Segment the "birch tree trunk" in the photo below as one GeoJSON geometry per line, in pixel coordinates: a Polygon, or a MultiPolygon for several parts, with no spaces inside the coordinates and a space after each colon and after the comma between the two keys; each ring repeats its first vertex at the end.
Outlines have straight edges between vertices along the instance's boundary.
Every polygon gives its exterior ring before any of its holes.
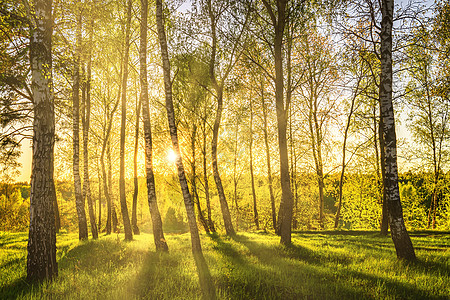
{"type": "Polygon", "coordinates": [[[140,36],[140,47],[139,51],[140,65],[140,81],[141,87],[140,100],[143,106],[143,121],[145,144],[145,162],[147,181],[147,192],[149,209],[152,220],[152,226],[155,245],[157,251],[168,251],[168,246],[164,237],[161,217],[157,202],[155,183],[153,169],[152,154],[153,156],[152,139],[149,106],[148,91],[147,68],[147,31],[148,9],[148,0],[141,0],[141,13],[140,36]]]}
{"type": "MultiPolygon", "coordinates": [[[[387,202],[386,200],[387,194],[384,182],[386,181],[384,179],[386,175],[385,158],[385,143],[383,135],[383,119],[380,114],[379,127],[378,125],[379,133],[380,152],[381,178],[383,183],[382,186],[382,214],[380,227],[380,231],[381,235],[387,236],[389,227],[389,222],[387,202]]],[[[381,112],[381,107],[380,110],[381,112]]]]}
{"type": "Polygon", "coordinates": [[[393,79],[392,64],[392,30],[393,20],[394,0],[382,0],[381,42],[381,64],[380,91],[381,115],[383,119],[383,135],[385,143],[385,177],[384,181],[387,194],[386,198],[389,216],[389,220],[391,231],[391,235],[394,243],[398,258],[410,260],[415,260],[416,258],[413,246],[404,223],[399,191],[398,178],[396,141],[395,123],[393,106],[392,101],[392,83],[393,79]]]}
{"type": "Polygon", "coordinates": [[[173,150],[176,156],[176,163],[179,180],[185,205],[190,230],[192,247],[193,252],[202,252],[200,241],[194,210],[194,206],[188,185],[183,164],[178,141],[178,136],[173,105],[172,90],[172,84],[170,72],[170,64],[166,36],[164,26],[162,8],[162,0],[156,0],[156,16],[158,36],[160,45],[164,79],[165,97],[167,114],[169,127],[173,150]]]}
{"type": "Polygon", "coordinates": [[[202,251],[199,234],[195,217],[194,206],[188,185],[182,160],[178,139],[172,95],[172,84],[170,72],[170,65],[169,56],[163,18],[162,0],[156,0],[156,17],[157,29],[161,53],[163,71],[165,94],[165,99],[170,133],[173,149],[176,156],[176,163],[180,185],[187,214],[188,222],[191,236],[192,250],[196,264],[199,277],[200,285],[204,299],[216,299],[215,288],[205,260],[202,251]]]}
{"type": "Polygon", "coordinates": [[[55,195],[55,189],[53,175],[54,167],[53,163],[54,155],[55,129],[54,101],[52,93],[52,58],[51,54],[52,44],[52,0],[35,0],[34,15],[30,17],[34,20],[31,30],[30,45],[30,59],[32,79],[32,89],[34,113],[33,128],[33,149],[30,202],[30,223],[27,249],[28,253],[27,260],[27,280],[31,282],[36,281],[50,280],[56,277],[58,273],[56,258],[56,242],[55,221],[53,204],[55,195]]]}
{"type": "Polygon", "coordinates": [[[76,44],[74,68],[72,93],[73,101],[73,165],[74,187],[77,214],[78,216],[79,238],[81,240],[88,239],[88,232],[84,198],[82,194],[82,189],[80,173],[80,143],[79,130],[80,108],[79,110],[80,102],[79,96],[80,92],[80,63],[81,59],[82,29],[82,15],[80,11],[77,21],[76,36],[76,44]]]}
{"type": "Polygon", "coordinates": [[[86,198],[88,205],[88,209],[90,221],[91,231],[93,239],[98,239],[98,232],[95,215],[91,192],[89,174],[89,160],[88,143],[89,139],[90,119],[91,104],[90,101],[90,94],[91,68],[91,52],[92,42],[93,28],[94,22],[92,19],[89,29],[89,41],[90,41],[88,58],[87,65],[87,77],[85,83],[86,95],[83,99],[84,105],[82,105],[83,109],[82,117],[83,137],[83,166],[84,170],[83,187],[83,201],[84,203],[86,198]]]}
{"type": "Polygon", "coordinates": [[[120,164],[119,185],[120,203],[123,222],[125,234],[125,240],[133,240],[133,235],[129,215],[126,199],[125,182],[125,141],[126,137],[125,133],[126,121],[126,95],[127,89],[128,67],[128,61],[130,41],[131,19],[131,11],[132,5],[131,0],[127,0],[127,13],[125,41],[125,46],[123,66],[122,91],[121,100],[121,120],[120,143],[120,164]]]}

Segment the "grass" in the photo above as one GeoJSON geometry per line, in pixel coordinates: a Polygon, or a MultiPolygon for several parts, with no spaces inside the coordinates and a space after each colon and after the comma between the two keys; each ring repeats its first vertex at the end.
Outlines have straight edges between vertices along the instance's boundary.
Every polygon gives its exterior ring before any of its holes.
{"type": "MultiPolygon", "coordinates": [[[[418,260],[415,264],[397,260],[391,239],[372,232],[299,232],[293,234],[293,245],[289,247],[279,246],[279,237],[268,233],[240,233],[233,239],[218,235],[202,235],[204,255],[219,299],[450,299],[450,234],[443,232],[411,232],[418,260]]],[[[153,237],[143,233],[131,242],[124,242],[122,235],[102,236],[96,241],[79,242],[76,234],[60,234],[57,238],[59,276],[54,281],[32,286],[25,282],[25,271],[27,233],[0,233],[0,299],[199,299],[201,295],[196,267],[190,248],[189,234],[167,235],[170,252],[159,254],[154,252],[153,237]]]]}

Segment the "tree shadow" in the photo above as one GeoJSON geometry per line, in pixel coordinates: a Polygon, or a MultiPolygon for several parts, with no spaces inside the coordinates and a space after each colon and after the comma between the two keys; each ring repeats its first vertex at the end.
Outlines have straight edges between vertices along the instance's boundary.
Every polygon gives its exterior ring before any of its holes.
{"type": "MultiPolygon", "coordinates": [[[[312,250],[297,244],[293,244],[289,246],[268,247],[254,241],[243,235],[238,235],[233,240],[247,248],[253,256],[257,257],[261,263],[276,267],[277,261],[276,256],[303,262],[304,263],[301,267],[307,269],[310,274],[309,280],[316,281],[317,287],[328,289],[338,288],[348,289],[349,283],[355,278],[360,282],[366,282],[368,286],[380,287],[380,291],[384,290],[387,294],[399,299],[445,299],[444,296],[430,294],[428,291],[409,283],[405,283],[397,279],[370,274],[360,271],[355,271],[348,267],[353,262],[353,258],[345,253],[337,253],[329,252],[325,255],[321,252],[312,250]],[[333,282],[330,286],[323,284],[323,277],[333,282]],[[328,269],[328,271],[321,272],[317,272],[317,268],[322,269],[328,269]],[[315,280],[318,274],[319,280],[315,280]],[[329,274],[335,274],[331,277],[329,274]]],[[[402,264],[407,264],[404,271],[408,273],[408,268],[412,268],[411,276],[417,276],[416,272],[421,273],[438,273],[448,277],[450,273],[445,262],[427,262],[419,259],[415,262],[399,262],[402,264]]],[[[374,295],[369,295],[365,292],[357,289],[351,291],[340,290],[336,296],[341,297],[342,293],[346,293],[349,298],[372,298],[378,296],[374,295]]],[[[373,246],[365,244],[365,248],[386,251],[390,251],[387,249],[379,249],[379,245],[373,246]]],[[[358,247],[363,247],[363,241],[357,241],[358,247]]],[[[381,242],[381,248],[386,245],[381,242]]],[[[377,295],[382,298],[384,295],[377,295]]],[[[392,260],[395,261],[395,255],[392,260]]]]}
{"type": "Polygon", "coordinates": [[[322,271],[321,261],[311,250],[299,246],[286,248],[282,250],[282,246],[273,247],[255,242],[243,235],[238,235],[232,238],[229,242],[217,236],[210,236],[214,244],[213,249],[222,255],[224,260],[223,264],[233,271],[229,274],[221,275],[218,288],[228,292],[231,299],[335,299],[342,296],[348,299],[372,298],[364,291],[351,288],[343,282],[337,281],[333,274],[322,271]],[[235,248],[231,241],[238,243],[248,249],[249,253],[242,253],[235,248]],[[299,268],[294,259],[302,260],[306,262],[299,268]],[[256,258],[259,263],[252,263],[252,257],[256,258]],[[291,277],[288,283],[281,278],[291,277]]]}
{"type": "Polygon", "coordinates": [[[193,258],[195,263],[197,275],[199,279],[200,289],[192,278],[183,272],[183,268],[188,266],[183,265],[183,260],[186,256],[186,253],[178,253],[149,251],[146,255],[142,263],[142,267],[133,285],[133,293],[139,298],[162,299],[178,299],[187,298],[193,294],[204,299],[216,299],[216,293],[211,274],[205,259],[202,253],[193,253],[193,258]],[[167,280],[169,274],[170,281],[167,280]]]}
{"type": "Polygon", "coordinates": [[[41,283],[28,283],[25,276],[22,276],[22,277],[4,286],[1,286],[0,291],[0,299],[17,299],[20,295],[24,295],[31,291],[39,288],[40,284],[41,283]]]}
{"type": "Polygon", "coordinates": [[[199,278],[200,286],[202,293],[203,299],[209,300],[209,299],[213,300],[217,298],[216,293],[215,286],[209,269],[205,259],[202,252],[193,252],[194,259],[196,264],[196,267],[199,278]]]}

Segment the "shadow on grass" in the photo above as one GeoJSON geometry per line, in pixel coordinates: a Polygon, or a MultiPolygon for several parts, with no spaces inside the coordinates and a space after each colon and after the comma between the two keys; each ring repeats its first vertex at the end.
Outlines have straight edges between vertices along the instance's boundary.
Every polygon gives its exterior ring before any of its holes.
{"type": "Polygon", "coordinates": [[[357,230],[318,230],[295,230],[291,232],[293,233],[291,234],[296,234],[319,235],[324,235],[331,236],[335,235],[356,236],[363,236],[380,235],[379,231],[357,230]]]}
{"type": "Polygon", "coordinates": [[[283,247],[273,247],[255,242],[242,235],[238,235],[229,242],[217,236],[210,236],[214,244],[213,249],[221,254],[223,258],[223,264],[232,271],[228,274],[220,274],[218,287],[225,291],[231,299],[336,299],[340,298],[353,299],[372,298],[364,290],[356,290],[341,282],[337,282],[333,273],[323,272],[320,259],[310,250],[299,246],[287,249],[280,249],[283,247]],[[242,245],[250,251],[250,255],[239,251],[233,246],[232,241],[242,245]],[[305,264],[301,267],[290,259],[286,260],[289,256],[294,256],[299,259],[305,260],[305,264]],[[252,262],[251,256],[257,258],[258,263],[252,262]]]}
{"type": "Polygon", "coordinates": [[[36,284],[31,284],[26,281],[26,277],[24,276],[7,285],[1,287],[0,290],[0,299],[17,299],[18,295],[26,294],[31,291],[39,288],[41,284],[34,283],[36,284]]]}
{"type": "MultiPolygon", "coordinates": [[[[102,270],[106,272],[127,264],[131,258],[125,254],[126,245],[122,242],[112,239],[103,239],[101,240],[91,240],[80,242],[73,244],[57,244],[58,269],[60,276],[55,279],[57,281],[65,279],[61,275],[65,273],[72,274],[81,271],[89,274],[93,274],[99,270],[102,270]]],[[[15,299],[21,295],[32,295],[37,298],[52,297],[42,293],[50,282],[36,283],[31,284],[26,281],[26,270],[24,269],[23,275],[10,284],[1,287],[0,292],[0,299],[15,299]]],[[[7,263],[13,267],[13,264],[20,265],[25,268],[26,262],[26,251],[24,255],[7,263]]]]}
{"type": "Polygon", "coordinates": [[[212,279],[211,274],[206,262],[205,258],[201,252],[194,252],[193,254],[196,265],[197,272],[199,277],[200,286],[202,293],[203,299],[216,300],[216,292],[214,283],[212,279]]]}
{"type": "MultiPolygon", "coordinates": [[[[283,258],[288,258],[303,262],[305,265],[296,266],[292,263],[289,267],[296,268],[305,268],[304,272],[308,272],[308,280],[314,282],[308,286],[320,290],[329,289],[325,292],[319,297],[328,298],[382,298],[388,295],[400,299],[447,299],[443,296],[430,294],[429,292],[413,285],[409,283],[385,276],[384,277],[359,271],[353,271],[350,266],[353,262],[353,258],[345,253],[340,253],[316,251],[310,249],[296,244],[286,247],[283,246],[271,247],[264,246],[245,236],[237,235],[233,240],[243,245],[262,263],[274,267],[287,267],[276,257],[283,258]],[[354,287],[352,283],[355,279],[358,284],[365,283],[366,287],[362,291],[360,287],[354,287]],[[368,292],[375,289],[376,293],[368,292]]],[[[404,272],[410,272],[411,276],[417,276],[417,273],[441,274],[448,277],[449,271],[445,262],[427,262],[419,260],[411,263],[399,262],[405,265],[404,272]]],[[[384,250],[377,247],[372,247],[366,244],[367,249],[384,250]]],[[[229,249],[223,253],[234,254],[229,249]]],[[[393,256],[393,264],[395,261],[395,256],[393,256]]],[[[358,240],[358,244],[364,242],[358,240]]],[[[288,272],[294,276],[294,272],[288,272]]]]}
{"type": "Polygon", "coordinates": [[[188,275],[190,270],[189,259],[186,259],[186,253],[170,252],[153,252],[149,251],[146,255],[142,263],[142,267],[134,283],[133,292],[138,298],[153,299],[181,299],[195,297],[199,297],[199,291],[204,299],[216,299],[215,287],[208,267],[206,261],[201,253],[195,253],[193,256],[200,285],[200,290],[196,281],[188,275]]]}
{"type": "MultiPolygon", "coordinates": [[[[127,264],[128,261],[133,257],[127,256],[126,245],[123,241],[112,239],[104,239],[100,240],[90,240],[81,242],[75,247],[63,253],[59,263],[59,269],[71,269],[82,270],[88,273],[99,269],[107,269],[116,268],[127,264]]],[[[138,253],[142,255],[144,253],[138,253]]]]}

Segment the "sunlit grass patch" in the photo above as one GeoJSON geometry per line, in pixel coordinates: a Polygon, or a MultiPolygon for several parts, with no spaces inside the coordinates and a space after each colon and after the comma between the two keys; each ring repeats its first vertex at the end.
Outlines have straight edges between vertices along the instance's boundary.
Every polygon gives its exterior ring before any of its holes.
{"type": "MultiPolygon", "coordinates": [[[[286,247],[279,245],[279,236],[263,233],[240,233],[234,238],[218,235],[202,235],[203,250],[219,299],[443,299],[450,298],[449,251],[450,240],[446,233],[412,235],[413,242],[417,247],[418,262],[397,261],[391,239],[374,233],[309,233],[293,233],[292,246],[286,247]]],[[[59,234],[57,240],[59,275],[53,282],[30,286],[25,282],[26,245],[27,233],[1,233],[0,261],[2,266],[0,299],[7,299],[160,299],[201,299],[201,293],[196,266],[191,251],[190,234],[166,235],[170,250],[168,253],[155,253],[152,234],[141,234],[130,242],[124,242],[121,235],[100,236],[100,240],[78,241],[77,234],[59,234]]]]}

